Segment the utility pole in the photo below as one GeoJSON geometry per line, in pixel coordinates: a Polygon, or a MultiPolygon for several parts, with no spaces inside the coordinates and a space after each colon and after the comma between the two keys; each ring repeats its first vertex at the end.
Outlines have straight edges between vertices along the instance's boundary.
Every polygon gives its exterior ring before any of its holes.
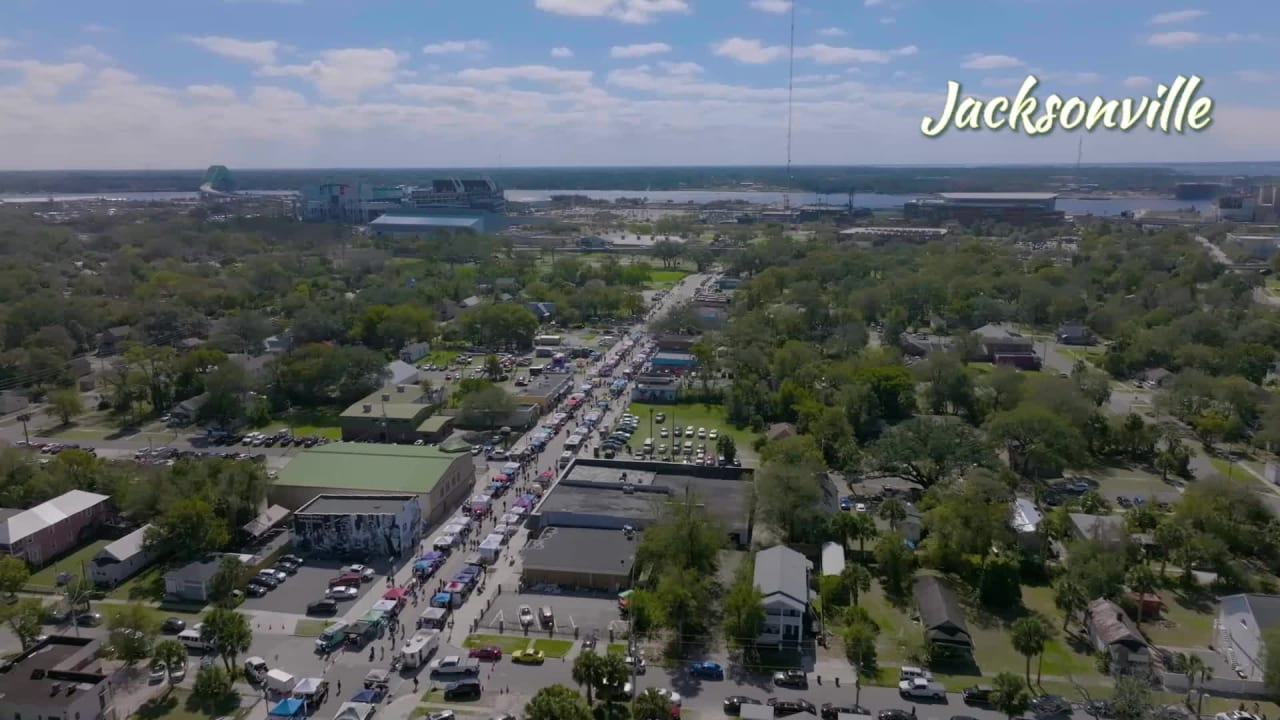
{"type": "Polygon", "coordinates": [[[23,424],[24,439],[26,446],[30,447],[30,443],[27,424],[32,418],[31,414],[23,413],[16,418],[23,424]]]}

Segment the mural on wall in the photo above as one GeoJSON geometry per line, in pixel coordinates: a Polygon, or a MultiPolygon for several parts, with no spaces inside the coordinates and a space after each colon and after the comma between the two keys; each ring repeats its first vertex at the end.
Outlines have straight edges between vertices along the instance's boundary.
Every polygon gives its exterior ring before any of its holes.
{"type": "Polygon", "coordinates": [[[418,529],[421,525],[421,510],[416,500],[410,500],[395,514],[325,515],[298,514],[294,518],[295,542],[303,552],[355,559],[398,557],[415,549],[418,541],[418,529]]]}

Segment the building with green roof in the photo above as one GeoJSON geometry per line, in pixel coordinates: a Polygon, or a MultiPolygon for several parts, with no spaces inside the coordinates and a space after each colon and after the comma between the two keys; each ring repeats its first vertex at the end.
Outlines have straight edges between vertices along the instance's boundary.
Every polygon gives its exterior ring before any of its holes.
{"type": "Polygon", "coordinates": [[[424,522],[431,523],[450,513],[470,494],[475,482],[475,467],[472,457],[466,453],[452,454],[427,446],[343,442],[323,445],[301,451],[280,472],[269,492],[270,501],[294,511],[321,495],[414,495],[418,497],[424,522]]]}
{"type": "Polygon", "coordinates": [[[339,417],[343,441],[368,442],[413,442],[420,439],[437,443],[440,439],[423,437],[418,428],[431,416],[434,406],[430,396],[415,385],[387,385],[347,408],[339,417]]]}

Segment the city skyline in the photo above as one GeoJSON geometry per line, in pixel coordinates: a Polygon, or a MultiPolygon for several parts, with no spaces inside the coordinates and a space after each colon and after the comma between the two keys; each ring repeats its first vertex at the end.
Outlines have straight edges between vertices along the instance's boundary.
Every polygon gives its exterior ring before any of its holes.
{"type": "MultiPolygon", "coordinates": [[[[2,169],[101,169],[202,167],[216,162],[239,168],[344,167],[777,166],[786,162],[790,3],[785,0],[506,0],[500,7],[423,2],[344,3],[337,0],[192,0],[179,16],[154,0],[140,0],[129,19],[76,0],[56,4],[18,3],[0,37],[0,142],[7,150],[2,169]]],[[[1156,2],[1058,6],[1027,0],[986,0],[961,7],[914,0],[802,0],[796,5],[792,156],[796,165],[1074,164],[1080,132],[1029,138],[1005,132],[950,132],[934,140],[920,135],[921,118],[938,113],[952,79],[977,98],[1012,94],[1028,73],[1037,75],[1044,93],[1113,99],[1147,96],[1179,74],[1203,77],[1202,94],[1214,99],[1213,125],[1203,133],[1167,136],[1149,131],[1088,133],[1084,141],[1084,163],[1177,163],[1249,161],[1280,157],[1280,141],[1266,131],[1280,123],[1280,73],[1269,60],[1277,39],[1240,24],[1263,0],[1251,0],[1226,11],[1156,2]]]]}

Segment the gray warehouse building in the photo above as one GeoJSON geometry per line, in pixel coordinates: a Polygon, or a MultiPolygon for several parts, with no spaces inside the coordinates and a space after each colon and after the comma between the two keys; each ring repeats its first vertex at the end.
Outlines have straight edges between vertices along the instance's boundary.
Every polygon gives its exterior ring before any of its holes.
{"type": "Polygon", "coordinates": [[[618,531],[628,526],[642,528],[656,520],[665,504],[691,497],[710,511],[724,527],[732,543],[743,548],[750,542],[750,517],[751,475],[738,468],[713,468],[654,462],[580,459],[574,462],[538,506],[531,518],[532,526],[539,529],[554,527],[611,530],[618,531]]]}
{"type": "Polygon", "coordinates": [[[294,545],[305,553],[323,556],[342,557],[364,555],[376,558],[401,557],[415,550],[421,536],[422,511],[416,495],[319,495],[295,512],[293,516],[294,545]]]}

